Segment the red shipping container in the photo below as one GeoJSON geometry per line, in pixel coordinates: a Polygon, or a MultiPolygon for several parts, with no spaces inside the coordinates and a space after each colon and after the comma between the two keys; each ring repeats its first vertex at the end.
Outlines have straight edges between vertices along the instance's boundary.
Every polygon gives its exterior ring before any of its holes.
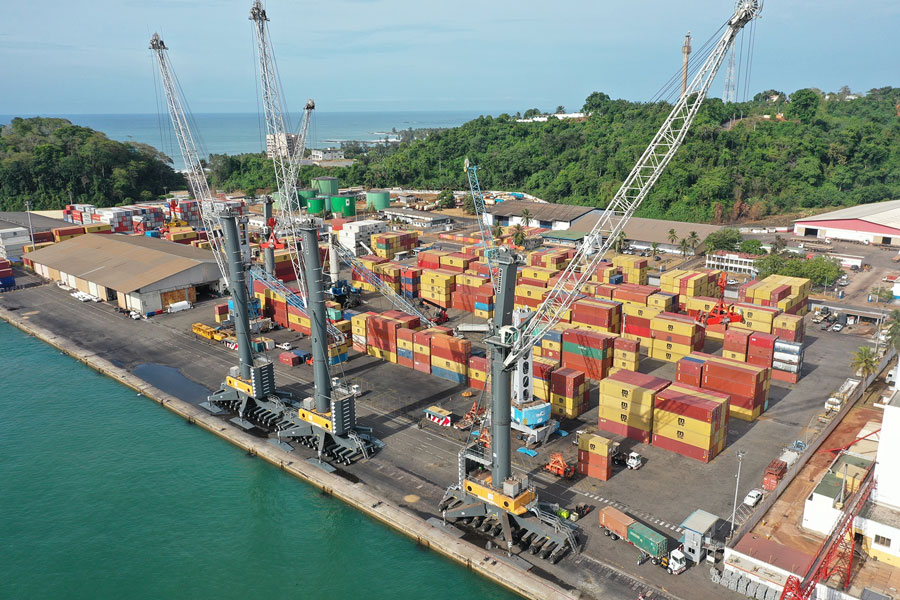
{"type": "Polygon", "coordinates": [[[598,428],[604,431],[632,439],[642,443],[650,443],[651,439],[650,431],[628,426],[624,423],[612,421],[604,418],[600,418],[598,424],[598,428]]]}
{"type": "Polygon", "coordinates": [[[300,357],[292,352],[283,352],[279,354],[279,362],[291,366],[295,366],[300,364],[300,357]]]}
{"type": "Polygon", "coordinates": [[[657,393],[654,403],[654,408],[682,416],[709,423],[714,423],[719,421],[722,411],[722,406],[727,407],[728,395],[683,384],[675,384],[657,393]],[[699,396],[699,394],[712,394],[722,399],[725,404],[699,396]]]}
{"type": "Polygon", "coordinates": [[[585,373],[581,371],[566,367],[551,372],[550,387],[551,394],[560,394],[568,398],[573,398],[575,393],[585,382],[585,373]]]}
{"type": "Polygon", "coordinates": [[[778,484],[781,480],[781,477],[770,473],[764,475],[762,482],[762,487],[767,491],[771,491],[775,490],[778,484]]]}
{"type": "Polygon", "coordinates": [[[609,457],[589,452],[585,450],[578,450],[578,462],[586,464],[590,464],[599,467],[611,466],[612,462],[609,457]]]}
{"type": "Polygon", "coordinates": [[[612,475],[612,466],[604,467],[598,467],[583,463],[578,463],[577,468],[578,473],[583,475],[603,481],[607,481],[612,475]]]}
{"type": "Polygon", "coordinates": [[[772,379],[793,384],[798,382],[799,378],[799,374],[773,369],[771,372],[772,379]]]}
{"type": "Polygon", "coordinates": [[[627,352],[632,352],[636,353],[640,351],[640,340],[633,340],[621,337],[616,337],[613,344],[615,350],[627,352]]]}
{"type": "Polygon", "coordinates": [[[771,349],[774,351],[774,347],[776,339],[776,336],[767,333],[757,332],[751,332],[749,339],[749,347],[757,347],[771,349]]]}
{"type": "Polygon", "coordinates": [[[748,330],[737,328],[731,328],[726,330],[723,345],[723,349],[726,351],[734,352],[742,354],[746,354],[750,336],[752,332],[748,330]]]}
{"type": "Polygon", "coordinates": [[[654,433],[652,444],[657,447],[674,452],[681,455],[707,463],[716,455],[710,451],[654,433]]]}

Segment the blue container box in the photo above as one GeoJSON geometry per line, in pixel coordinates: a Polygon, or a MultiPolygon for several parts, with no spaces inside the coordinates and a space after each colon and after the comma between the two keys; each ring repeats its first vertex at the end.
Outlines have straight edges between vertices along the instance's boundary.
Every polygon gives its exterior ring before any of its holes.
{"type": "Polygon", "coordinates": [[[467,375],[455,373],[449,370],[431,365],[431,374],[458,384],[467,384],[467,375]]]}
{"type": "Polygon", "coordinates": [[[397,348],[396,353],[398,357],[402,357],[413,361],[413,351],[407,349],[397,348]]]}

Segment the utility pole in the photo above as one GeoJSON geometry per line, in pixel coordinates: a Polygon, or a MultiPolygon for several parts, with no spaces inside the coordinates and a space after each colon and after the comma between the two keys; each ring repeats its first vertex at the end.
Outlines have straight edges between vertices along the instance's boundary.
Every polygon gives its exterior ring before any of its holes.
{"type": "Polygon", "coordinates": [[[746,453],[743,449],[737,452],[738,466],[736,477],[736,483],[732,516],[731,523],[731,530],[729,538],[733,537],[735,528],[736,512],[736,507],[738,498],[740,477],[742,460],[746,453]]]}
{"type": "Polygon", "coordinates": [[[688,76],[688,70],[689,58],[691,51],[691,35],[688,31],[682,49],[683,58],[681,92],[681,96],[684,96],[687,88],[688,76]]]}

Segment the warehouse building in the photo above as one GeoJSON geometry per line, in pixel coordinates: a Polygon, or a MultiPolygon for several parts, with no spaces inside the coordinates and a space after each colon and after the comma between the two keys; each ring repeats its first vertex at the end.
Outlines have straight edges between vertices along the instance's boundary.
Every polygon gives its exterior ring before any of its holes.
{"type": "Polygon", "coordinates": [[[402,223],[408,224],[414,227],[425,228],[430,228],[441,227],[449,224],[453,221],[449,216],[406,208],[388,208],[380,212],[389,220],[395,220],[402,223]]]}
{"type": "Polygon", "coordinates": [[[145,236],[86,234],[35,251],[26,255],[36,272],[45,278],[93,295],[107,301],[115,301],[120,307],[144,314],[154,313],[165,309],[171,304],[186,300],[194,302],[199,295],[219,291],[221,277],[216,262],[210,251],[145,236]]]}
{"type": "Polygon", "coordinates": [[[541,202],[534,202],[523,200],[507,200],[492,207],[484,216],[484,221],[490,228],[497,224],[504,226],[513,226],[518,225],[543,228],[553,230],[568,230],[573,223],[591,213],[600,213],[597,209],[581,206],[556,204],[541,202]],[[524,221],[523,214],[527,210],[529,215],[528,224],[524,221]]]}
{"type": "Polygon", "coordinates": [[[759,272],[756,266],[757,261],[761,256],[747,253],[724,251],[720,250],[706,255],[706,269],[720,270],[732,273],[739,273],[748,274],[753,277],[757,277],[759,272]]]}
{"type": "Polygon", "coordinates": [[[900,246],[900,200],[881,202],[856,206],[801,219],[794,222],[794,234],[800,236],[844,240],[870,244],[900,246]]]}
{"type": "MultiPolygon", "coordinates": [[[[690,238],[692,232],[696,234],[700,242],[693,251],[689,250],[688,255],[702,252],[704,248],[702,241],[710,234],[722,228],[715,225],[633,217],[629,220],[624,229],[626,241],[634,248],[640,250],[650,249],[655,242],[658,246],[659,252],[681,254],[680,240],[690,238]],[[674,235],[675,241],[671,241],[670,235],[674,235]]],[[[574,222],[569,231],[589,233],[597,223],[602,215],[599,210],[594,214],[585,215],[574,222]]],[[[613,227],[617,221],[618,217],[613,217],[613,227]]]]}

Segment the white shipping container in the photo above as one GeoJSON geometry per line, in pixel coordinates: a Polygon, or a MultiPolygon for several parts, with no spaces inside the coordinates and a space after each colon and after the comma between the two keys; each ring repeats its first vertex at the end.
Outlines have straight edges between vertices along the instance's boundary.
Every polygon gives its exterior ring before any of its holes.
{"type": "Polygon", "coordinates": [[[779,362],[793,364],[798,364],[802,361],[800,355],[781,352],[776,351],[773,356],[774,360],[779,362]]]}

